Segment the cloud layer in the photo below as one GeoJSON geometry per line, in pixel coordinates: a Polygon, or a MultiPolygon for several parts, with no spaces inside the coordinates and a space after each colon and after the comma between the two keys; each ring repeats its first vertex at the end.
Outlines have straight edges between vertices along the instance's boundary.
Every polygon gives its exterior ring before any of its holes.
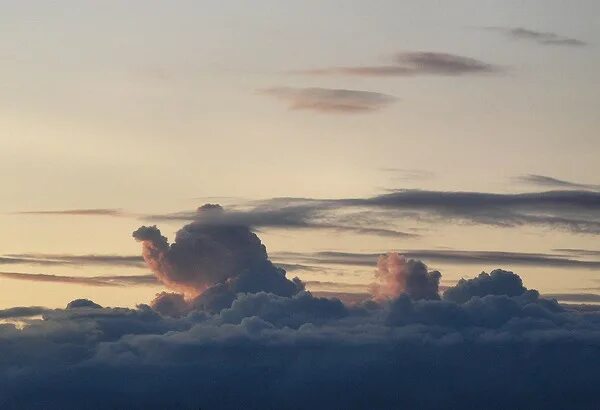
{"type": "MultiPolygon", "coordinates": [[[[339,300],[318,298],[304,291],[286,297],[262,291],[237,294],[229,306],[210,313],[200,305],[190,306],[182,297],[161,295],[161,302],[132,309],[102,307],[88,300],[75,300],[64,309],[51,310],[38,307],[19,307],[0,311],[0,318],[20,320],[20,326],[10,323],[0,324],[0,383],[0,405],[4,408],[267,408],[443,408],[508,408],[518,403],[529,408],[593,408],[597,402],[595,376],[600,369],[600,310],[568,308],[540,297],[536,291],[525,288],[517,274],[499,270],[460,282],[440,296],[422,298],[407,289],[378,302],[368,301],[354,307],[344,306],[339,300]],[[34,315],[42,315],[43,320],[26,318],[34,315]]],[[[407,274],[395,275],[405,284],[411,275],[425,279],[430,273],[419,261],[409,261],[397,255],[386,256],[387,273],[397,273],[396,264],[407,274]]],[[[435,289],[435,279],[426,289],[435,289]]]]}
{"type": "MultiPolygon", "coordinates": [[[[140,305],[135,309],[103,307],[88,299],[75,299],[63,309],[48,309],[38,306],[0,309],[0,408],[134,408],[423,408],[506,408],[518,404],[530,408],[591,408],[597,403],[595,376],[600,369],[600,310],[592,308],[569,309],[526,288],[516,273],[498,269],[458,283],[442,292],[440,272],[430,270],[423,262],[392,253],[379,258],[372,288],[373,297],[348,306],[335,298],[318,297],[304,290],[303,282],[287,279],[284,271],[273,265],[261,240],[244,225],[208,224],[197,221],[182,227],[171,244],[155,226],[142,226],[132,234],[142,244],[144,259],[159,280],[177,293],[162,292],[148,305],[140,305]]],[[[221,208],[214,205],[204,208],[221,213],[221,208]]]]}

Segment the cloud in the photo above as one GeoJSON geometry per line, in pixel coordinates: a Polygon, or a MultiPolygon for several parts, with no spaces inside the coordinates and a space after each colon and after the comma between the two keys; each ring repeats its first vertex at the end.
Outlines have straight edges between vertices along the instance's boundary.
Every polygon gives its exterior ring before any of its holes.
{"type": "Polygon", "coordinates": [[[458,303],[464,303],[470,300],[474,297],[482,297],[488,295],[503,295],[512,297],[524,294],[527,290],[523,285],[520,277],[512,272],[497,269],[489,273],[483,272],[475,278],[471,279],[461,279],[456,286],[449,288],[444,293],[444,299],[458,303]]]}
{"type": "Polygon", "coordinates": [[[398,168],[388,167],[384,167],[379,170],[392,174],[395,178],[403,180],[422,180],[431,179],[436,175],[432,172],[427,170],[414,169],[398,168]]]}
{"type": "Polygon", "coordinates": [[[418,235],[384,227],[374,227],[367,224],[360,225],[350,216],[343,218],[333,218],[326,214],[330,207],[323,203],[317,208],[313,200],[306,204],[298,203],[291,205],[284,205],[273,204],[259,205],[253,208],[228,210],[214,204],[203,205],[193,212],[182,212],[163,215],[152,215],[145,217],[146,221],[194,221],[205,225],[226,226],[244,226],[254,229],[270,228],[297,229],[310,229],[329,230],[356,234],[403,238],[410,238],[418,235]]]}
{"type": "Polygon", "coordinates": [[[549,298],[555,299],[562,302],[590,303],[600,303],[600,294],[584,293],[555,293],[553,294],[544,294],[544,297],[549,298]]]}
{"type": "Polygon", "coordinates": [[[35,316],[40,315],[48,311],[48,309],[40,306],[32,306],[30,307],[14,307],[0,310],[0,319],[9,319],[27,317],[35,316]]]}
{"type": "Polygon", "coordinates": [[[520,27],[508,28],[510,27],[485,27],[486,30],[497,31],[502,33],[509,37],[514,39],[532,41],[542,45],[579,47],[588,45],[584,41],[551,32],[542,32],[520,27]]]}
{"type": "Polygon", "coordinates": [[[493,272],[458,284],[445,292],[443,300],[416,299],[405,293],[389,301],[360,303],[350,308],[333,299],[318,298],[303,291],[289,297],[262,292],[237,294],[231,306],[212,313],[187,305],[180,294],[172,300],[176,315],[162,314],[144,304],[134,309],[101,307],[90,300],[73,301],[67,309],[39,310],[43,319],[27,319],[21,330],[11,323],[0,324],[0,384],[0,405],[4,408],[266,408],[479,408],[509,408],[517,405],[529,408],[593,408],[597,402],[596,374],[600,371],[600,310],[564,307],[523,286],[517,274],[493,272]],[[184,314],[177,311],[177,305],[191,310],[184,314]]]}
{"type": "Polygon", "coordinates": [[[137,255],[99,255],[95,254],[85,255],[61,254],[31,253],[22,253],[18,254],[11,254],[0,256],[0,264],[23,264],[46,265],[101,265],[112,266],[141,267],[145,265],[142,257],[137,255]]]}
{"type": "Polygon", "coordinates": [[[142,226],[133,233],[133,237],[143,244],[143,256],[148,266],[165,286],[185,295],[190,299],[208,292],[203,298],[213,297],[216,292],[222,297],[232,296],[240,292],[266,291],[283,296],[290,296],[302,289],[300,280],[287,280],[284,271],[272,264],[260,239],[245,226],[227,225],[209,225],[196,222],[184,226],[177,233],[174,241],[171,245],[156,226],[142,226]]]}
{"type": "Polygon", "coordinates": [[[289,108],[295,110],[309,110],[327,113],[356,113],[369,112],[379,110],[387,106],[396,101],[395,97],[389,95],[375,92],[341,89],[315,88],[303,88],[277,87],[263,90],[263,93],[274,97],[287,103],[289,108]]]}
{"type": "Polygon", "coordinates": [[[111,216],[115,217],[126,216],[126,215],[122,210],[118,209],[110,209],[100,208],[98,209],[78,209],[56,210],[49,210],[27,211],[16,212],[17,214],[26,215],[60,215],[83,216],[111,216]]]}
{"type": "Polygon", "coordinates": [[[323,212],[345,211],[360,209],[371,211],[370,224],[376,227],[384,224],[386,228],[397,219],[416,219],[424,221],[452,223],[456,222],[489,225],[501,227],[514,227],[530,225],[546,227],[579,233],[596,235],[600,233],[600,192],[569,190],[510,194],[498,193],[447,191],[400,190],[365,198],[322,199],[292,198],[276,198],[262,202],[262,206],[269,206],[275,209],[282,206],[292,206],[296,203],[302,203],[304,207],[323,212]]]}
{"type": "Polygon", "coordinates": [[[22,280],[40,282],[47,282],[73,284],[104,287],[136,286],[145,285],[155,285],[158,283],[153,275],[118,275],[96,276],[73,276],[38,273],[4,272],[0,272],[0,277],[16,280],[22,280]]]}
{"type": "Polygon", "coordinates": [[[405,258],[396,253],[379,256],[375,275],[377,282],[373,283],[371,287],[371,291],[376,299],[389,298],[396,298],[402,294],[406,294],[413,299],[439,299],[438,289],[441,276],[440,272],[436,271],[428,271],[427,267],[423,262],[405,258]]]}
{"type": "Polygon", "coordinates": [[[545,187],[555,188],[572,189],[600,190],[600,185],[586,184],[571,182],[547,176],[534,174],[528,174],[516,178],[516,181],[519,182],[545,187]]]}
{"type": "Polygon", "coordinates": [[[398,53],[394,59],[394,64],[388,65],[354,66],[323,68],[299,71],[300,74],[321,75],[344,75],[378,77],[405,76],[431,75],[446,76],[455,76],[477,74],[482,74],[499,73],[503,71],[501,67],[471,58],[447,53],[418,51],[416,52],[406,52],[398,53]]]}
{"type": "MultiPolygon", "coordinates": [[[[146,215],[141,218],[150,221],[195,221],[204,225],[225,226],[245,226],[255,230],[266,228],[299,229],[318,229],[401,238],[411,238],[419,235],[397,228],[397,222],[415,220],[425,223],[463,223],[489,225],[500,227],[536,226],[583,234],[600,235],[600,192],[577,189],[519,193],[503,193],[413,190],[403,189],[369,197],[329,199],[301,198],[274,198],[234,205],[228,210],[202,207],[192,212],[182,212],[163,215],[146,215]]],[[[54,262],[37,261],[49,264],[54,262]]],[[[4,263],[14,262],[6,259],[4,263]]],[[[95,261],[91,257],[88,262],[95,261]]]]}
{"type": "MultiPolygon", "coordinates": [[[[401,250],[403,255],[409,258],[423,259],[430,263],[439,263],[465,265],[472,265],[491,264],[517,266],[560,267],[574,269],[600,270],[600,261],[574,259],[565,255],[567,251],[578,251],[558,249],[553,254],[541,253],[509,252],[495,251],[460,250],[426,249],[401,250]]],[[[308,263],[314,265],[373,266],[380,255],[376,253],[359,253],[323,251],[321,252],[305,253],[285,252],[273,254],[274,260],[281,261],[308,263]]],[[[599,253],[591,256],[599,256],[599,253]]]]}

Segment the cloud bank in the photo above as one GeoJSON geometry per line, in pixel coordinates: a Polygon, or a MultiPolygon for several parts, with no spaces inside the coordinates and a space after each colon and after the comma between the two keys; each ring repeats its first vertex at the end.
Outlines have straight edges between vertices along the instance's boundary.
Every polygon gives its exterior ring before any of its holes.
{"type": "MultiPolygon", "coordinates": [[[[1,318],[19,318],[22,328],[12,323],[0,324],[0,383],[0,405],[4,408],[42,408],[53,409],[88,408],[367,408],[505,408],[517,405],[532,408],[593,408],[597,403],[595,376],[600,369],[600,309],[569,309],[524,287],[518,275],[500,270],[461,281],[442,295],[434,294],[439,273],[433,275],[423,263],[391,254],[382,258],[378,271],[390,276],[382,282],[404,284],[379,301],[371,300],[350,308],[338,300],[318,298],[303,290],[287,297],[263,291],[238,293],[229,305],[213,312],[187,302],[181,295],[163,293],[153,307],[141,305],[134,309],[102,307],[90,300],[74,300],[64,309],[51,310],[38,307],[20,307],[0,311],[1,318]],[[42,319],[27,319],[33,315],[42,315],[42,319]]],[[[158,241],[156,232],[144,236],[158,241]]]]}
{"type": "Polygon", "coordinates": [[[274,267],[261,240],[245,226],[204,224],[197,221],[180,228],[171,244],[156,227],[142,226],[132,234],[142,245],[145,261],[162,283],[177,292],[160,292],[150,305],[140,304],[136,309],[105,307],[86,299],[76,299],[60,310],[37,306],[0,309],[0,408],[90,409],[117,408],[143,409],[154,408],[424,408],[505,408],[517,405],[529,408],[593,408],[597,403],[596,376],[600,370],[600,310],[590,306],[571,308],[541,297],[537,291],[526,288],[517,274],[499,269],[460,281],[442,292],[439,285],[442,273],[430,270],[423,262],[392,253],[379,257],[371,297],[347,306],[338,299],[318,297],[304,290],[302,281],[287,279],[284,270],[274,267]]]}

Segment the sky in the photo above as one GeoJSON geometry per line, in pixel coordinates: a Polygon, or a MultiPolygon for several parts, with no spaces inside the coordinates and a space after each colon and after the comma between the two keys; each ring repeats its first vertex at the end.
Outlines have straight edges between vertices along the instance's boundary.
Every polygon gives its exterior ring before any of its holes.
{"type": "MultiPolygon", "coordinates": [[[[469,360],[511,357],[515,361],[496,371],[490,390],[511,392],[497,406],[526,398],[503,382],[521,371],[530,406],[590,407],[588,358],[599,352],[600,236],[600,90],[596,76],[600,69],[600,4],[596,1],[523,0],[289,1],[21,1],[3,0],[0,5],[0,343],[19,359],[0,360],[0,378],[10,387],[0,394],[0,408],[29,408],[49,403],[57,408],[79,408],[100,391],[77,378],[91,378],[112,393],[113,406],[131,405],[231,407],[286,403],[286,407],[437,407],[458,390],[479,406],[484,397],[482,369],[470,363],[464,388],[443,384],[456,362],[464,363],[465,351],[476,346],[469,360]],[[254,392],[261,380],[239,384],[243,377],[256,378],[265,364],[244,356],[221,367],[201,361],[237,347],[251,355],[272,345],[265,359],[284,380],[262,397],[254,392]],[[115,379],[146,372],[179,400],[119,392],[115,379]],[[291,385],[307,380],[320,380],[328,386],[322,393],[290,405],[291,385]],[[190,353],[217,382],[199,388],[184,362],[190,353]],[[313,359],[291,365],[283,359],[290,346],[321,346],[313,359]],[[573,378],[560,374],[562,356],[548,362],[563,342],[572,356],[573,378]],[[352,384],[364,387],[355,394],[380,392],[379,400],[367,403],[349,393],[340,403],[333,399],[352,384]],[[432,370],[441,393],[429,396],[420,380],[432,370]],[[342,352],[369,356],[369,383],[359,377],[362,364],[342,352]],[[323,357],[330,366],[347,369],[348,380],[311,361],[323,357]],[[444,356],[439,368],[418,367],[421,359],[444,356]],[[415,378],[396,386],[382,376],[407,374],[415,378]],[[229,402],[217,402],[232,379],[237,387],[229,402]],[[39,348],[55,352],[58,357],[37,363],[39,348]],[[248,367],[237,382],[228,370],[246,363],[248,367]],[[548,371],[546,383],[534,377],[535,365],[548,371]],[[71,395],[61,389],[68,383],[77,383],[71,395]],[[212,398],[200,399],[190,392],[201,390],[212,398]],[[565,394],[558,402],[548,385],[565,394]],[[533,345],[540,347],[530,359],[524,359],[533,345]],[[54,401],[43,398],[43,392],[54,391],[54,401]],[[411,361],[404,353],[417,350],[411,361]]],[[[150,385],[140,381],[133,391],[146,391],[150,385]]]]}
{"type": "MultiPolygon", "coordinates": [[[[278,2],[141,2],[7,2],[2,5],[0,46],[2,151],[0,155],[2,186],[0,248],[3,254],[139,255],[139,246],[129,237],[142,216],[192,211],[207,201],[240,207],[254,200],[284,197],[328,199],[369,197],[400,189],[507,193],[538,192],[553,190],[598,190],[600,140],[599,97],[595,77],[600,67],[600,53],[593,39],[599,38],[598,2],[516,1],[455,2],[451,8],[436,2],[278,2]],[[118,209],[117,217],[104,214],[69,215],[60,211],[118,209]],[[551,185],[527,176],[545,176],[590,186],[551,185]],[[351,71],[352,67],[397,68],[388,73],[351,71]],[[444,66],[443,55],[456,59],[454,67],[444,66]],[[56,210],[59,214],[23,214],[56,210]]],[[[394,250],[427,249],[546,253],[565,248],[596,250],[594,235],[529,225],[495,229],[475,223],[438,220],[428,224],[397,217],[387,223],[420,230],[418,237],[394,238],[347,232],[263,228],[260,235],[273,252],[335,251],[381,253],[394,250]]],[[[501,259],[477,266],[433,261],[455,279],[498,267],[519,269],[541,291],[555,293],[589,293],[598,269],[505,265],[501,259]]],[[[100,290],[65,284],[24,282],[0,277],[11,296],[0,301],[3,306],[26,303],[30,293],[42,296],[48,306],[62,306],[80,292],[97,295],[106,303],[133,306],[156,293],[156,287],[100,290]]],[[[1,267],[10,272],[97,276],[124,272],[124,267],[76,265],[44,266],[11,263],[1,267]]],[[[182,223],[167,221],[164,228],[172,235],[182,223]]],[[[373,270],[364,269],[363,283],[369,283],[373,270]]],[[[302,276],[332,281],[314,272],[302,276]]]]}

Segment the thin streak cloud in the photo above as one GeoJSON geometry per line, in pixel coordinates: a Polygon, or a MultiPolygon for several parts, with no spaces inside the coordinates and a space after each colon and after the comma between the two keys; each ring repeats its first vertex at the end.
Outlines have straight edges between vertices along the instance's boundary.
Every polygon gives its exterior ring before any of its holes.
{"type": "Polygon", "coordinates": [[[417,76],[421,75],[446,76],[457,76],[473,74],[491,74],[505,71],[502,67],[472,58],[448,53],[416,51],[418,52],[400,52],[394,58],[394,63],[385,65],[351,66],[345,66],[311,69],[298,71],[299,74],[318,75],[342,75],[376,77],[417,76]]]}
{"type": "MultiPolygon", "coordinates": [[[[531,253],[515,252],[488,251],[447,250],[401,250],[402,254],[410,258],[422,259],[428,262],[467,265],[473,264],[478,265],[485,263],[492,263],[500,265],[515,266],[558,267],[575,269],[600,270],[600,260],[593,261],[573,259],[560,254],[531,253]]],[[[314,264],[327,264],[357,266],[373,266],[381,253],[358,253],[325,251],[312,253],[300,253],[286,252],[273,254],[273,260],[314,264]]]]}
{"type": "Polygon", "coordinates": [[[315,88],[306,88],[276,87],[262,90],[264,94],[269,95],[286,103],[291,110],[308,110],[326,113],[344,113],[349,114],[375,111],[384,108],[398,99],[390,95],[375,92],[343,89],[315,88]]]}
{"type": "Polygon", "coordinates": [[[567,181],[548,176],[535,174],[527,174],[529,175],[524,175],[514,178],[517,182],[534,185],[544,187],[570,189],[600,190],[600,185],[590,184],[585,184],[567,181]]]}
{"type": "Polygon", "coordinates": [[[61,215],[84,216],[127,216],[121,209],[111,209],[99,208],[97,209],[78,209],[56,210],[46,210],[28,211],[24,211],[16,212],[16,214],[27,215],[61,215]]]}
{"type": "Polygon", "coordinates": [[[514,39],[535,42],[541,45],[554,46],[582,47],[587,45],[586,42],[575,38],[569,37],[552,32],[546,32],[533,30],[521,27],[486,27],[483,29],[487,30],[500,32],[509,37],[514,39]]]}
{"type": "Polygon", "coordinates": [[[106,287],[138,286],[147,285],[158,285],[158,283],[153,275],[128,275],[106,276],[97,276],[89,277],[77,276],[59,275],[40,273],[4,272],[0,272],[0,277],[8,279],[38,282],[45,282],[58,283],[73,284],[89,286],[106,287]]]}

